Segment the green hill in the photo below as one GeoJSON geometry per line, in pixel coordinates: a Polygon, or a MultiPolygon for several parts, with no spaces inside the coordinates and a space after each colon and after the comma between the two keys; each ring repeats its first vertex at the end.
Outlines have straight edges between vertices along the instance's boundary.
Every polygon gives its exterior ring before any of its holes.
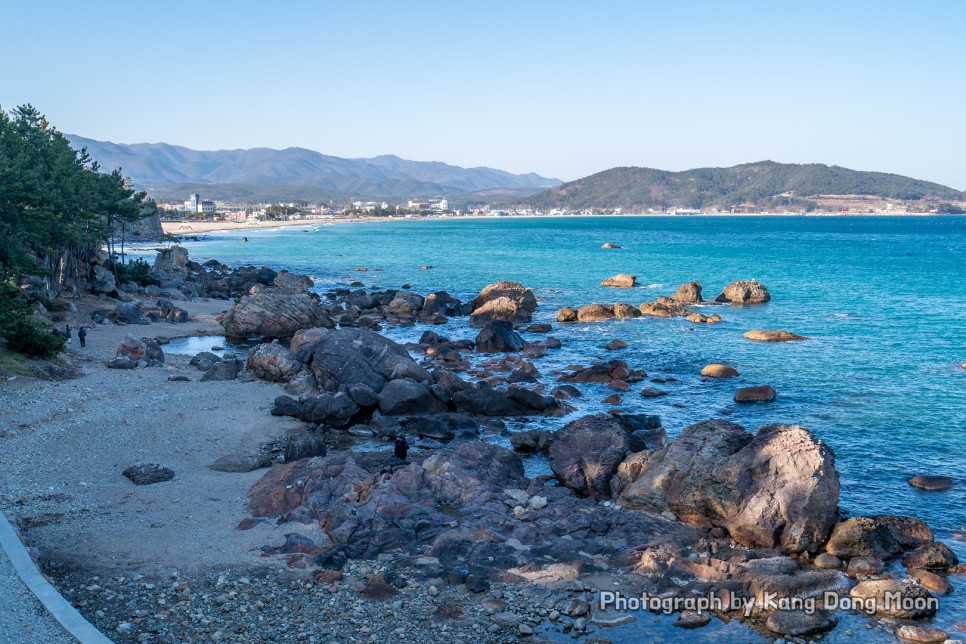
{"type": "Polygon", "coordinates": [[[820,164],[786,164],[765,161],[726,168],[703,168],[677,172],[635,167],[614,168],[555,187],[528,198],[531,207],[542,209],[622,208],[627,209],[708,209],[712,208],[811,209],[815,207],[814,197],[821,195],[865,195],[894,200],[966,201],[966,193],[933,183],[887,173],[858,171],[820,164]]]}

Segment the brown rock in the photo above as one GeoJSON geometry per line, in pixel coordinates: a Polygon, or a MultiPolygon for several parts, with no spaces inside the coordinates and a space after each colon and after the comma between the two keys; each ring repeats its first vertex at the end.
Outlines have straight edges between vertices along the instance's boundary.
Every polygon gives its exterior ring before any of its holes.
{"type": "Polygon", "coordinates": [[[742,336],[747,339],[762,342],[781,342],[798,341],[808,339],[804,336],[802,336],[783,330],[761,330],[755,329],[747,332],[742,336]]]}
{"type": "Polygon", "coordinates": [[[653,302],[655,303],[643,303],[638,307],[642,315],[651,317],[668,318],[680,316],[684,314],[684,309],[679,305],[671,303],[653,302]]]}
{"type": "Polygon", "coordinates": [[[556,318],[558,322],[573,322],[577,321],[577,311],[571,307],[563,307],[558,309],[556,318]]]}
{"type": "Polygon", "coordinates": [[[763,385],[751,387],[741,388],[737,390],[734,396],[734,401],[740,403],[763,402],[768,402],[773,401],[776,395],[775,389],[770,385],[763,385]]]}
{"type": "Polygon", "coordinates": [[[849,562],[847,569],[847,573],[852,576],[861,575],[869,576],[881,574],[884,570],[884,565],[882,560],[872,557],[853,557],[849,562]]]}
{"type": "Polygon", "coordinates": [[[612,306],[597,304],[584,305],[577,310],[577,320],[580,322],[591,322],[607,320],[616,317],[612,306]]]}
{"type": "Polygon", "coordinates": [[[631,288],[635,286],[636,282],[636,276],[627,274],[618,274],[601,282],[601,286],[623,288],[631,288]]]}
{"type": "Polygon", "coordinates": [[[940,643],[945,642],[948,638],[947,633],[941,629],[914,625],[902,625],[896,631],[896,635],[900,640],[913,642],[928,643],[940,643]]]}
{"type": "Polygon", "coordinates": [[[484,287],[475,299],[470,303],[471,317],[471,323],[481,324],[491,320],[504,320],[515,324],[529,322],[537,306],[537,301],[531,290],[519,283],[503,280],[484,287]],[[506,302],[501,302],[499,306],[494,305],[484,312],[480,311],[487,303],[502,298],[506,298],[506,302]]]}
{"type": "Polygon", "coordinates": [[[822,633],[832,629],[838,622],[838,617],[833,612],[818,609],[811,613],[800,610],[779,610],[771,614],[766,621],[766,627],[771,631],[787,637],[799,638],[822,633]]]}
{"type": "Polygon", "coordinates": [[[872,518],[879,524],[883,525],[900,545],[907,548],[920,546],[935,541],[932,531],[923,521],[910,517],[891,515],[877,515],[872,518]]]}
{"type": "Polygon", "coordinates": [[[310,298],[308,294],[277,290],[273,291],[269,290],[258,294],[245,296],[228,311],[219,317],[219,322],[224,328],[227,337],[246,339],[250,337],[279,338],[288,338],[294,336],[297,331],[316,327],[334,328],[335,324],[318,304],[310,298]]]}
{"type": "Polygon", "coordinates": [[[696,281],[691,281],[680,285],[672,299],[676,301],[685,304],[694,304],[702,302],[702,287],[700,283],[696,281]]]}
{"type": "Polygon", "coordinates": [[[906,553],[903,557],[903,564],[908,568],[933,569],[950,569],[955,567],[959,562],[958,558],[948,546],[941,542],[934,542],[917,547],[915,550],[906,553]]]}
{"type": "Polygon", "coordinates": [[[886,527],[869,517],[856,517],[836,524],[826,544],[826,552],[843,558],[864,557],[873,557],[881,559],[887,559],[901,552],[901,548],[886,527]]]}
{"type": "Polygon", "coordinates": [[[625,488],[619,502],[626,507],[675,512],[679,516],[703,516],[714,525],[727,529],[733,538],[745,546],[780,546],[784,552],[816,551],[824,543],[837,517],[839,485],[832,451],[803,427],[782,425],[763,426],[754,436],[738,425],[721,420],[710,420],[687,427],[665,448],[648,460],[639,478],[625,488]]]}
{"type": "Polygon", "coordinates": [[[635,307],[629,304],[618,302],[613,305],[614,315],[618,318],[633,318],[640,317],[641,315],[640,311],[635,307]]]}
{"type": "Polygon", "coordinates": [[[700,375],[705,377],[718,378],[726,378],[739,376],[739,372],[732,367],[723,364],[715,363],[706,365],[701,371],[700,375]]]}
{"type": "Polygon", "coordinates": [[[616,339],[607,343],[605,347],[606,350],[614,350],[623,349],[628,347],[627,343],[621,340],[616,340],[616,339]]]}
{"type": "Polygon", "coordinates": [[[601,247],[603,249],[621,249],[622,247],[618,245],[614,244],[610,242],[606,242],[608,243],[604,243],[601,247]]]}
{"type": "Polygon", "coordinates": [[[915,578],[927,589],[932,592],[939,594],[948,594],[953,591],[952,585],[943,577],[932,572],[924,570],[912,568],[907,570],[907,574],[911,577],[915,578]]]}
{"type": "Polygon", "coordinates": [[[681,613],[680,615],[671,625],[686,629],[695,629],[705,626],[711,622],[711,617],[704,613],[686,610],[681,613]]]}
{"type": "Polygon", "coordinates": [[[812,563],[816,568],[825,569],[841,569],[842,563],[838,557],[829,553],[822,553],[815,557],[812,563]]]}
{"type": "Polygon", "coordinates": [[[663,390],[659,390],[651,388],[644,388],[640,393],[641,396],[645,398],[654,398],[658,397],[667,396],[668,392],[663,390]]]}
{"type": "Polygon", "coordinates": [[[943,491],[951,488],[954,484],[954,480],[946,476],[924,475],[919,475],[907,481],[909,485],[927,491],[943,491]]]}
{"type": "Polygon", "coordinates": [[[770,300],[770,294],[765,286],[753,280],[747,281],[736,281],[729,284],[714,300],[718,302],[729,302],[733,304],[757,304],[766,302],[770,300]]]}
{"type": "Polygon", "coordinates": [[[914,619],[934,615],[938,609],[938,601],[921,585],[911,582],[884,579],[861,582],[851,590],[850,595],[854,602],[861,602],[862,612],[908,619],[914,619]]]}
{"type": "Polygon", "coordinates": [[[601,402],[605,404],[616,405],[620,405],[622,401],[621,396],[615,393],[608,396],[604,398],[601,402]]]}

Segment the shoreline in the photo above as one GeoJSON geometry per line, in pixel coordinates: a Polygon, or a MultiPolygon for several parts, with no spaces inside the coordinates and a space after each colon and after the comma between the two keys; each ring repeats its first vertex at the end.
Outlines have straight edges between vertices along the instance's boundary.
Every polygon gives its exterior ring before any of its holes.
{"type": "Polygon", "coordinates": [[[321,226],[364,223],[422,221],[497,220],[514,219],[579,219],[589,218],[610,219],[633,218],[670,218],[674,219],[703,218],[843,218],[851,217],[872,218],[921,217],[955,217],[964,215],[947,215],[932,213],[740,213],[717,214],[707,213],[681,215],[664,213],[644,213],[646,214],[600,215],[577,214],[573,215],[498,215],[434,216],[402,217],[360,217],[280,221],[236,222],[161,222],[163,233],[176,236],[189,236],[209,233],[247,230],[254,231],[285,227],[306,226],[321,226]],[[190,225],[192,229],[182,229],[183,225],[190,225]]]}

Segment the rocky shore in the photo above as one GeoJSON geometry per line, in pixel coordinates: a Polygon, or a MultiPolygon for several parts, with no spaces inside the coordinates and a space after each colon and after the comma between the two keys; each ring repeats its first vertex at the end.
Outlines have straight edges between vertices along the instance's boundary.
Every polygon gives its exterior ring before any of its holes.
{"type": "MultiPolygon", "coordinates": [[[[659,417],[622,410],[622,395],[658,396],[642,367],[617,359],[548,370],[540,361],[561,347],[531,290],[513,281],[496,282],[465,303],[444,291],[419,295],[410,288],[366,290],[361,283],[322,289],[306,276],[260,268],[195,263],[177,246],[158,254],[150,286],[118,285],[106,277],[85,287],[101,295],[81,301],[75,324],[92,324],[87,349],[73,348],[68,360],[85,375],[61,382],[8,382],[3,385],[1,503],[20,523],[67,598],[108,635],[118,641],[499,641],[581,636],[605,642],[613,629],[642,618],[629,607],[602,607],[603,592],[659,598],[674,606],[672,632],[739,620],[763,638],[809,638],[861,617],[866,627],[914,641],[944,641],[951,635],[931,625],[944,597],[959,584],[966,566],[916,518],[887,515],[848,517],[841,512],[834,450],[804,427],[792,424],[747,428],[717,417],[682,428],[671,441],[659,417]],[[178,355],[164,350],[172,337],[220,335],[249,349],[178,355]],[[612,392],[610,413],[580,414],[581,401],[602,386],[612,392]],[[387,327],[425,325],[418,342],[403,346],[378,333],[387,327]],[[554,418],[555,430],[508,431],[508,423],[521,418],[554,418]],[[452,319],[465,320],[466,338],[448,338],[432,329],[452,319]],[[524,458],[546,458],[548,473],[528,476],[524,458]],[[698,598],[716,598],[710,609],[691,610],[698,598]],[[393,451],[400,437],[407,437],[408,453],[393,451]]],[[[708,316],[687,308],[703,302],[700,282],[685,283],[671,296],[638,305],[589,303],[556,312],[557,323],[575,324],[621,317],[683,317],[694,323],[722,323],[728,306],[761,305],[772,297],[758,281],[735,281],[713,300],[722,313],[708,316]]],[[[735,401],[766,405],[777,392],[768,384],[735,389],[735,401]]],[[[755,329],[745,335],[751,342],[805,341],[793,332],[755,329]]],[[[739,372],[730,365],[710,364],[701,376],[733,379],[739,372]]],[[[620,273],[602,285],[631,289],[635,276],[620,273]]]]}

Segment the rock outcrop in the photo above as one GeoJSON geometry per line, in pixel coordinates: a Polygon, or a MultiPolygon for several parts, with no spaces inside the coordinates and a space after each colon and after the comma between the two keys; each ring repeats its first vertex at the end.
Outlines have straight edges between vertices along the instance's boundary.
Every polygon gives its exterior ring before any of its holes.
{"type": "Polygon", "coordinates": [[[683,304],[696,304],[702,302],[702,285],[697,281],[691,281],[680,285],[672,299],[683,304]]]}
{"type": "Polygon", "coordinates": [[[306,371],[305,365],[285,346],[273,341],[273,342],[260,344],[249,352],[246,366],[256,378],[273,382],[288,382],[301,372],[306,371]]]}
{"type": "Polygon", "coordinates": [[[551,469],[562,484],[582,496],[596,500],[610,498],[610,480],[630,450],[630,436],[617,419],[607,414],[599,414],[580,418],[569,423],[556,433],[549,449],[549,462],[551,469]]]}
{"type": "Polygon", "coordinates": [[[716,302],[726,302],[734,304],[758,304],[768,302],[771,297],[766,287],[762,284],[753,280],[736,281],[729,284],[725,288],[715,299],[716,302]]]}
{"type": "Polygon", "coordinates": [[[486,323],[481,330],[475,340],[476,352],[481,353],[491,353],[518,352],[523,350],[525,344],[522,338],[513,328],[510,322],[499,320],[495,320],[486,323]]]}
{"type": "Polygon", "coordinates": [[[469,305],[471,312],[470,319],[471,325],[480,326],[490,321],[501,320],[516,324],[529,323],[537,306],[537,301],[531,290],[518,283],[504,280],[486,286],[469,305]]]}
{"type": "Polygon", "coordinates": [[[601,282],[601,286],[621,288],[631,288],[635,286],[636,282],[636,276],[627,274],[618,274],[601,282]]]}
{"type": "Polygon", "coordinates": [[[269,290],[246,296],[219,318],[219,323],[224,327],[226,337],[245,339],[253,337],[268,338],[291,338],[298,330],[316,327],[334,328],[334,323],[321,307],[306,294],[280,290],[269,290]]]}
{"type": "Polygon", "coordinates": [[[688,427],[666,448],[656,453],[643,467],[638,478],[626,486],[618,500],[622,505],[661,511],[668,509],[685,520],[725,528],[738,543],[750,546],[777,546],[786,552],[817,551],[825,542],[837,518],[839,484],[832,451],[806,429],[799,426],[779,425],[763,426],[754,437],[739,425],[721,420],[708,420],[688,427]]]}
{"type": "Polygon", "coordinates": [[[780,330],[765,330],[755,329],[747,332],[742,336],[747,339],[760,342],[783,342],[798,341],[808,339],[804,336],[798,335],[788,331],[780,330]]]}

